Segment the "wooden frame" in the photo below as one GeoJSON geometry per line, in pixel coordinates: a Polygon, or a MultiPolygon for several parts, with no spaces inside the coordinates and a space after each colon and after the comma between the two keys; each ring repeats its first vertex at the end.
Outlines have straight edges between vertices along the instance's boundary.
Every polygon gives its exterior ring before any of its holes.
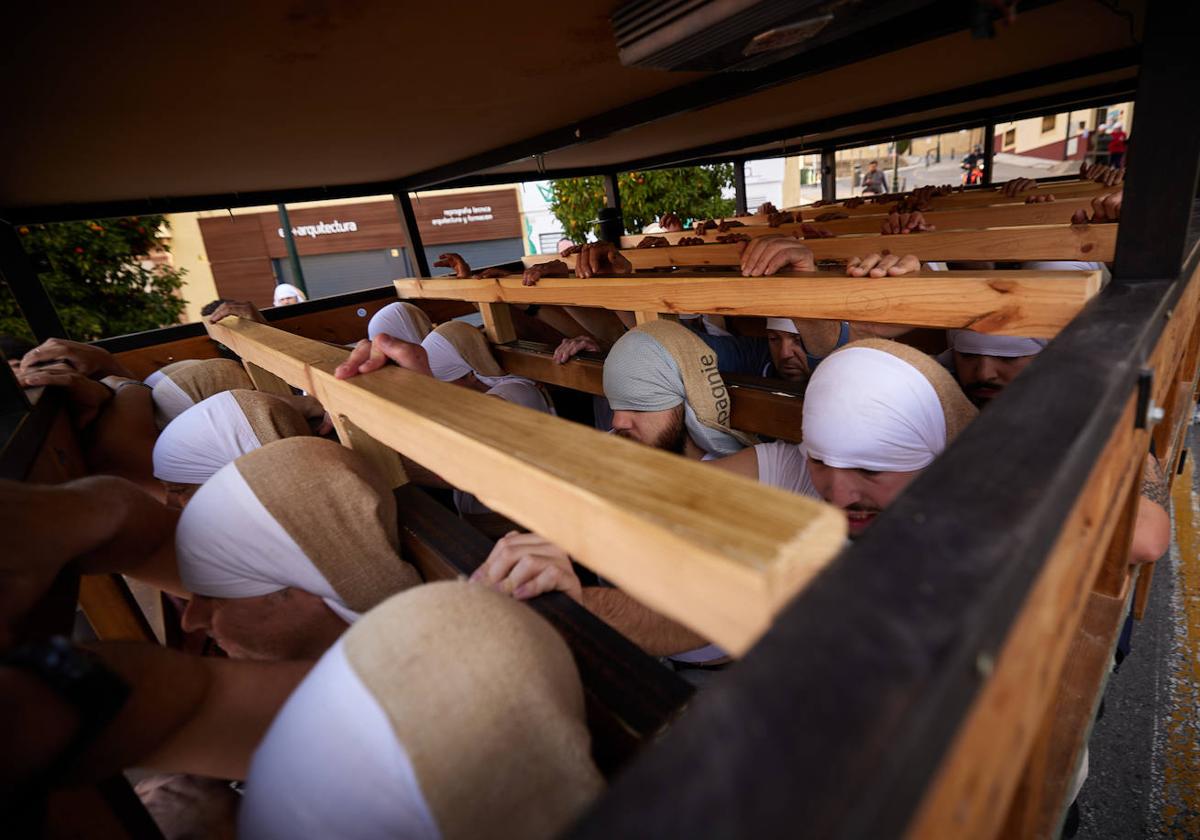
{"type": "Polygon", "coordinates": [[[370,436],[423,465],[506,516],[557,543],[577,559],[651,607],[680,622],[736,655],[742,653],[767,629],[773,617],[843,546],[846,522],[837,510],[721,471],[395,367],[343,381],[331,373],[348,352],[240,318],[207,325],[211,335],[250,362],[317,397],[332,415],[346,417],[370,436]]]}
{"type": "Polygon", "coordinates": [[[397,279],[396,292],[404,299],[453,299],[480,303],[551,304],[593,306],[616,310],[840,319],[951,328],[968,328],[987,333],[1052,338],[1100,289],[1100,272],[943,272],[923,271],[898,278],[864,279],[831,272],[752,278],[712,275],[670,275],[588,278],[544,278],[534,286],[524,286],[520,277],[489,279],[397,279]]]}
{"type": "MultiPolygon", "coordinates": [[[[1048,203],[999,205],[923,212],[928,222],[940,231],[1038,225],[1068,224],[1075,210],[1082,209],[1090,212],[1092,197],[1066,199],[1048,203]]],[[[853,234],[879,234],[882,226],[887,219],[886,213],[820,222],[814,219],[823,212],[842,212],[821,207],[806,211],[804,221],[768,227],[766,217],[753,217],[744,226],[733,228],[728,232],[745,234],[754,238],[770,235],[784,235],[802,238],[804,226],[815,226],[838,235],[853,234]]],[[[621,248],[635,248],[647,236],[662,237],[675,244],[683,237],[700,236],[708,242],[714,242],[720,234],[713,228],[701,234],[688,230],[680,232],[627,235],[620,237],[621,248]]]]}
{"type": "MultiPolygon", "coordinates": [[[[1114,256],[1117,233],[1117,224],[1078,225],[1064,224],[1017,226],[971,230],[935,230],[917,234],[899,235],[859,234],[802,240],[817,260],[846,260],[888,250],[894,253],[915,253],[924,261],[1066,261],[1111,262],[1114,256]]],[[[622,249],[622,253],[638,271],[667,268],[707,266],[739,266],[743,247],[740,243],[622,249]]],[[[561,259],[573,270],[575,263],[574,255],[563,258],[553,255],[536,255],[523,258],[526,267],[561,259]]]]}

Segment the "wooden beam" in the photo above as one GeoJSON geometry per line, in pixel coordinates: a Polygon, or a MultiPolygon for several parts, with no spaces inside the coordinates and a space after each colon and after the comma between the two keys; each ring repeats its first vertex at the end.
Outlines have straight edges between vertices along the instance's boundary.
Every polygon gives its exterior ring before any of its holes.
{"type": "MultiPolygon", "coordinates": [[[[1092,198],[1086,196],[1047,203],[1029,204],[1010,204],[924,212],[925,218],[940,231],[1005,227],[1009,226],[1067,224],[1077,208],[1090,211],[1092,198]]],[[[801,223],[768,227],[764,217],[754,217],[754,222],[728,231],[748,235],[754,238],[770,235],[803,236],[803,226],[814,225],[839,235],[854,234],[878,234],[888,214],[882,213],[823,222],[814,220],[823,212],[841,212],[819,208],[806,214],[801,223]]],[[[635,248],[647,236],[662,237],[675,244],[682,238],[698,235],[692,231],[666,233],[628,235],[621,238],[621,248],[635,248]]],[[[707,242],[715,242],[718,234],[715,229],[706,231],[702,236],[707,242]]]]}
{"type": "Polygon", "coordinates": [[[853,320],[943,328],[968,328],[989,333],[1035,337],[1053,337],[1100,290],[1100,272],[1049,272],[993,271],[947,272],[922,271],[905,277],[881,279],[849,278],[835,271],[753,278],[713,275],[647,275],[595,278],[544,278],[536,286],[524,286],[519,276],[494,279],[447,280],[414,278],[395,281],[399,296],[406,299],[439,298],[471,301],[592,306],[616,310],[679,312],[853,320]]]}
{"type": "Polygon", "coordinates": [[[256,390],[266,393],[281,396],[291,396],[295,393],[289,384],[281,378],[248,361],[243,361],[243,365],[256,390]]]}
{"type": "MultiPolygon", "coordinates": [[[[1064,224],[1019,226],[972,230],[939,230],[907,235],[860,234],[804,240],[817,260],[845,260],[887,250],[896,253],[914,253],[925,261],[1021,261],[1050,260],[1108,262],[1113,260],[1118,226],[1110,224],[1078,225],[1064,224]]],[[[706,266],[739,266],[742,249],[741,243],[717,244],[625,249],[621,252],[637,270],[706,266]]],[[[526,265],[534,265],[560,258],[553,255],[534,255],[522,258],[526,265]]],[[[561,258],[573,269],[576,257],[561,258]]]]}
{"type": "Polygon", "coordinates": [[[485,332],[492,343],[503,344],[517,340],[517,333],[513,321],[513,316],[510,308],[507,304],[488,303],[480,305],[480,310],[483,320],[485,332]]]}
{"type": "Polygon", "coordinates": [[[395,367],[346,380],[335,379],[333,369],[347,352],[238,318],[207,325],[211,335],[246,359],[281,376],[317,397],[332,414],[344,415],[370,435],[430,469],[491,508],[560,545],[574,557],[652,608],[685,625],[739,656],[769,627],[774,615],[842,550],[846,521],[838,510],[704,465],[395,367]]]}
{"type": "MultiPolygon", "coordinates": [[[[931,211],[1022,203],[1031,196],[1053,195],[1058,199],[1090,197],[1119,190],[1122,186],[1107,186],[1091,181],[1078,180],[1043,184],[1012,197],[1004,195],[1000,187],[956,192],[930,199],[931,211]]],[[[884,213],[898,202],[892,200],[876,203],[871,201],[848,208],[843,205],[848,199],[842,199],[838,203],[816,207],[809,205],[786,209],[816,214],[829,210],[846,213],[852,216],[884,213]]]]}
{"type": "MultiPolygon", "coordinates": [[[[758,377],[721,374],[730,392],[732,407],[731,425],[739,430],[795,442],[801,441],[802,388],[783,381],[758,377]]],[[[603,361],[575,358],[565,364],[559,364],[553,360],[553,348],[523,341],[520,347],[494,346],[493,351],[505,371],[544,383],[581,391],[603,397],[603,361]]]]}
{"type": "Polygon", "coordinates": [[[1136,401],[1131,395],[1120,420],[1065,523],[1055,545],[997,657],[976,663],[986,680],[907,829],[907,837],[996,837],[1000,828],[998,816],[1012,800],[1045,715],[1059,687],[1059,678],[1081,621],[1088,591],[1116,526],[1116,518],[1109,515],[1119,497],[1121,481],[1144,454],[1135,444],[1133,417],[1136,401]]]}

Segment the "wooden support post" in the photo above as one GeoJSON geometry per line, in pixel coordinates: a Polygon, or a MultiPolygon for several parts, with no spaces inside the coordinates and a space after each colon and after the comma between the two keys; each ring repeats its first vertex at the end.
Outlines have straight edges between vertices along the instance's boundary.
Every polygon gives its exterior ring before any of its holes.
{"type": "Polygon", "coordinates": [[[652,321],[661,320],[672,320],[679,321],[679,315],[671,313],[662,313],[655,311],[639,310],[634,313],[636,322],[638,325],[652,321]]]}
{"type": "Polygon", "coordinates": [[[848,277],[833,271],[751,278],[713,275],[647,275],[595,278],[544,278],[535,286],[524,286],[519,276],[494,279],[409,279],[395,281],[399,297],[407,299],[434,298],[490,303],[580,305],[639,312],[679,312],[853,320],[947,328],[970,328],[981,332],[1032,337],[1054,337],[1100,289],[1100,272],[1049,272],[997,271],[924,272],[883,280],[848,277]]]}
{"type": "Polygon", "coordinates": [[[510,306],[503,303],[480,303],[479,307],[483,319],[485,332],[492,343],[497,344],[506,344],[517,340],[517,335],[510,306]]]}
{"type": "Polygon", "coordinates": [[[733,163],[735,196],[735,214],[740,217],[748,215],[746,184],[745,173],[745,160],[738,160],[733,163]]]}
{"type": "Polygon", "coordinates": [[[291,396],[295,393],[290,385],[279,377],[250,362],[243,360],[243,365],[257,391],[282,396],[291,396]]]}
{"type": "Polygon", "coordinates": [[[400,455],[393,449],[381,443],[358,427],[344,415],[331,413],[331,417],[340,442],[345,446],[357,452],[374,465],[393,489],[408,484],[408,478],[400,455]]]}
{"type": "Polygon", "coordinates": [[[821,178],[822,200],[826,202],[832,202],[836,200],[836,160],[835,149],[827,148],[821,150],[821,178]]]}
{"type": "Polygon", "coordinates": [[[101,641],[135,641],[157,643],[157,638],[125,582],[119,575],[113,574],[85,575],[80,578],[79,603],[89,623],[101,641]]]}
{"type": "Polygon", "coordinates": [[[843,548],[845,517],[832,507],[575,424],[392,366],[344,381],[333,376],[333,369],[349,353],[243,319],[231,318],[207,326],[211,335],[240,355],[314,394],[333,415],[345,415],[371,436],[414,459],[501,514],[542,535],[650,607],[682,623],[739,656],[769,627],[774,615],[843,548]]]}

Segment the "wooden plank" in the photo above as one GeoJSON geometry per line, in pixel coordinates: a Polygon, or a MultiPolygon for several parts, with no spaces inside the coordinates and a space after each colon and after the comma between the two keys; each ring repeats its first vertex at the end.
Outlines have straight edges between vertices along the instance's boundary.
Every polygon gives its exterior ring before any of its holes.
{"type": "Polygon", "coordinates": [[[517,334],[514,326],[512,313],[509,305],[496,303],[480,304],[480,312],[483,318],[485,332],[492,343],[499,344],[507,343],[517,340],[517,334]]]}
{"type": "Polygon", "coordinates": [[[1089,590],[1117,522],[1108,514],[1119,494],[1121,480],[1144,455],[1135,445],[1133,418],[1136,401],[1131,395],[1124,412],[1063,527],[1053,549],[994,663],[986,663],[987,679],[927,790],[906,834],[907,838],[958,837],[990,838],[999,836],[1001,814],[1006,814],[1047,709],[1059,687],[1058,679],[1079,626],[1086,600],[1081,594],[1089,590]]]}
{"type": "MultiPolygon", "coordinates": [[[[1010,204],[924,212],[925,218],[939,230],[981,229],[1012,226],[1060,224],[1069,222],[1074,211],[1081,208],[1090,212],[1092,197],[1082,197],[1035,204],[1010,204]]],[[[878,234],[887,217],[886,213],[822,222],[814,220],[823,212],[841,212],[820,208],[805,214],[801,223],[768,227],[764,217],[754,217],[756,221],[729,231],[745,234],[755,238],[770,235],[803,236],[802,228],[807,225],[815,225],[838,235],[853,234],[878,234]]],[[[673,244],[681,238],[698,235],[693,231],[629,235],[621,237],[621,248],[635,248],[647,236],[663,237],[673,244]]],[[[701,237],[714,243],[719,235],[715,230],[708,230],[701,237]]]]}
{"type": "Polygon", "coordinates": [[[340,442],[345,446],[355,451],[371,462],[392,488],[397,488],[409,482],[400,455],[393,449],[383,444],[365,432],[343,414],[330,414],[340,442]]]}
{"type": "MultiPolygon", "coordinates": [[[[1127,590],[1132,570],[1129,563],[1130,552],[1141,495],[1142,478],[1145,471],[1144,462],[1129,465],[1127,476],[1121,482],[1122,489],[1115,500],[1109,516],[1115,516],[1117,524],[1104,556],[1100,569],[1092,586],[1092,591],[1111,597],[1119,597],[1127,590]]],[[[1148,449],[1144,434],[1139,434],[1140,441],[1135,445],[1148,449]]]]}
{"type": "Polygon", "coordinates": [[[1033,337],[1054,337],[1100,289],[1100,272],[1041,272],[1003,271],[937,272],[925,270],[905,277],[875,280],[847,277],[835,271],[753,278],[700,274],[588,278],[545,278],[534,286],[524,286],[520,278],[448,280],[414,278],[395,281],[399,296],[406,299],[441,298],[473,301],[594,306],[617,310],[679,312],[853,320],[949,328],[969,328],[982,332],[1033,337]]]}
{"type": "MultiPolygon", "coordinates": [[[[565,594],[554,592],[526,602],[555,626],[573,652],[584,689],[589,727],[593,734],[593,755],[606,775],[615,771],[670,724],[693,695],[693,688],[565,594]]],[[[401,540],[406,557],[412,558],[422,570],[430,569],[435,579],[469,576],[487,557],[494,543],[431,498],[425,491],[409,486],[396,492],[401,540]]]]}
{"type": "Polygon", "coordinates": [[[653,321],[662,320],[678,320],[678,315],[674,315],[667,313],[662,313],[655,311],[643,311],[639,310],[634,313],[635,317],[635,321],[638,325],[653,321]]]}
{"type": "MultiPolygon", "coordinates": [[[[801,437],[802,389],[783,381],[757,377],[722,374],[731,396],[732,426],[740,430],[799,443],[801,437]]],[[[550,346],[522,342],[521,348],[497,346],[492,350],[505,371],[541,382],[603,396],[603,364],[600,360],[575,358],[563,365],[554,362],[550,346]]]]}
{"type": "MultiPolygon", "coordinates": [[[[1030,196],[1053,195],[1058,199],[1089,197],[1118,190],[1120,186],[1112,187],[1102,185],[1092,181],[1077,180],[1042,184],[1035,188],[1011,197],[1003,194],[1001,186],[985,189],[958,191],[930,199],[931,212],[949,209],[958,209],[987,206],[1000,206],[1024,202],[1030,196]]],[[[852,208],[845,208],[844,202],[851,199],[841,199],[838,203],[819,207],[807,205],[798,208],[806,216],[810,213],[815,215],[830,210],[855,215],[876,215],[886,212],[898,202],[894,199],[877,203],[868,200],[864,203],[852,208]]]]}
{"type": "MultiPolygon", "coordinates": [[[[904,235],[857,234],[804,241],[817,260],[845,260],[886,250],[917,254],[923,261],[1024,261],[1047,260],[1109,262],[1113,261],[1118,225],[1076,225],[1063,224],[1018,226],[972,230],[940,230],[904,235]]],[[[637,271],[695,266],[739,266],[742,247],[741,243],[623,249],[622,253],[637,271]]],[[[560,259],[553,255],[534,255],[522,258],[527,266],[560,259]]],[[[573,269],[576,257],[561,258],[573,269]]]]}
{"type": "Polygon", "coordinates": [[[135,376],[143,379],[155,371],[171,363],[186,359],[202,359],[221,358],[217,345],[207,335],[131,350],[114,354],[117,360],[135,376]]]}
{"type": "Polygon", "coordinates": [[[1112,669],[1113,654],[1126,614],[1127,598],[1091,593],[1080,624],[1069,651],[1056,694],[1046,714],[1001,836],[1037,840],[1056,840],[1060,835],[1063,814],[1070,804],[1068,800],[1098,706],[1112,669]]]}
{"type": "Polygon", "coordinates": [[[832,559],[844,544],[845,519],[837,509],[610,435],[393,367],[347,380],[336,380],[332,371],[347,353],[240,318],[207,325],[211,335],[240,355],[314,394],[332,414],[344,414],[371,436],[427,467],[495,510],[560,545],[574,557],[648,605],[740,656],[765,630],[776,613],[832,559]]]}

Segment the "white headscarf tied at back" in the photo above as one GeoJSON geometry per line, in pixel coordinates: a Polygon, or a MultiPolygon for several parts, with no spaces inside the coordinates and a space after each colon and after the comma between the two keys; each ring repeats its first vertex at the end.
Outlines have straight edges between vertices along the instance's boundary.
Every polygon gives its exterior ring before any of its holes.
{"type": "Polygon", "coordinates": [[[372,340],[378,335],[385,334],[412,343],[420,344],[432,330],[432,324],[427,314],[413,304],[401,301],[389,304],[374,314],[368,324],[368,338],[372,340]]]}
{"type": "Polygon", "coordinates": [[[238,458],[215,473],[197,492],[183,511],[176,530],[176,555],[181,581],[190,592],[216,598],[249,598],[268,594],[290,587],[321,597],[334,612],[349,622],[390,595],[421,582],[416,569],[399,557],[395,499],[385,481],[361,456],[333,442],[315,437],[293,437],[273,442],[238,458]]]}
{"type": "Polygon", "coordinates": [[[1003,336],[981,333],[968,330],[948,330],[948,342],[953,350],[961,353],[1011,358],[1039,354],[1047,345],[1049,340],[1010,336],[1003,336]]]}
{"type": "Polygon", "coordinates": [[[814,373],[806,389],[803,411],[803,444],[810,456],[832,467],[893,472],[917,471],[929,465],[977,413],[946,370],[931,358],[913,348],[890,341],[871,339],[849,344],[830,355],[814,373]]]}
{"type": "Polygon", "coordinates": [[[486,338],[475,328],[461,321],[451,321],[440,325],[425,337],[421,343],[427,354],[431,370],[435,378],[445,382],[453,382],[473,372],[477,379],[490,388],[506,383],[521,382],[533,385],[532,380],[506,373],[493,356],[488,346],[486,338]]]}
{"type": "Polygon", "coordinates": [[[382,603],[351,628],[321,659],[280,710],[253,757],[237,835],[249,838],[307,838],[451,840],[548,840],[565,832],[602,790],[603,782],[591,758],[582,687],[571,653],[555,630],[531,609],[482,586],[461,582],[437,582],[414,588],[382,603]]]}
{"type": "Polygon", "coordinates": [[[291,284],[287,283],[281,283],[276,286],[274,290],[273,302],[276,306],[281,305],[281,301],[285,298],[290,297],[295,297],[299,303],[306,301],[306,297],[298,288],[291,284]]]}
{"type": "Polygon", "coordinates": [[[266,444],[287,437],[311,435],[307,422],[301,413],[280,398],[259,391],[231,390],[212,396],[189,408],[168,424],[156,441],[153,451],[153,475],[161,481],[201,485],[220,469],[237,458],[266,444]]]}
{"type": "Polygon", "coordinates": [[[795,334],[799,332],[792,318],[781,318],[773,317],[766,319],[766,329],[795,334]]]}
{"type": "Polygon", "coordinates": [[[254,386],[241,364],[228,359],[203,359],[177,363],[164,368],[152,387],[152,400],[154,404],[156,423],[161,430],[172,420],[189,408],[205,399],[225,391],[237,389],[253,390],[254,386]]]}

